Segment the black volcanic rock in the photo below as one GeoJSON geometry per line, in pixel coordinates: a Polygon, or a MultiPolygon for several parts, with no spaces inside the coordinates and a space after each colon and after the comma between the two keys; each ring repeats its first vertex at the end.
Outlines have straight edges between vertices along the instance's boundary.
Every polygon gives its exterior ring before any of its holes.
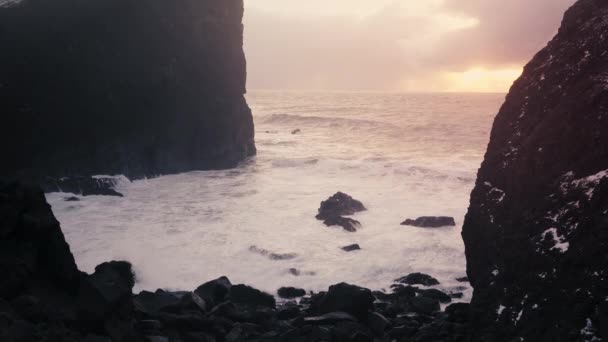
{"type": "Polygon", "coordinates": [[[370,290],[368,289],[344,283],[329,286],[329,291],[319,300],[319,309],[321,313],[326,313],[343,311],[352,315],[361,320],[367,320],[368,311],[371,310],[374,298],[370,290]]]}
{"type": "Polygon", "coordinates": [[[361,225],[359,221],[350,218],[342,217],[345,215],[352,215],[358,212],[367,210],[361,202],[342,192],[338,192],[325,201],[322,201],[316,217],[318,220],[322,220],[326,226],[340,226],[349,232],[355,232],[357,228],[361,225]]]}
{"type": "Polygon", "coordinates": [[[152,0],[115,0],[93,1],[65,0],[43,1],[25,0],[14,6],[0,9],[0,104],[4,120],[0,127],[0,153],[4,167],[0,169],[0,178],[27,180],[44,184],[47,176],[57,179],[66,176],[88,176],[102,174],[124,174],[131,179],[192,170],[234,167],[245,158],[255,154],[253,119],[245,99],[246,65],[243,49],[243,0],[186,0],[174,1],[152,0]]]}
{"type": "Polygon", "coordinates": [[[601,0],[580,0],[567,11],[557,35],[525,68],[522,76],[515,82],[495,120],[487,152],[479,173],[462,233],[466,248],[467,272],[474,291],[471,307],[472,319],[471,332],[473,341],[577,341],[608,340],[607,308],[608,288],[606,281],[608,274],[608,108],[608,2],[601,0]]]}
{"type": "Polygon", "coordinates": [[[358,212],[367,210],[360,201],[354,199],[350,196],[342,192],[338,192],[332,196],[328,199],[322,202],[318,211],[317,219],[325,219],[329,217],[349,215],[352,215],[358,212]]]}
{"type": "Polygon", "coordinates": [[[450,226],[455,226],[456,224],[454,218],[450,217],[420,217],[414,220],[412,219],[408,219],[401,223],[401,225],[405,225],[418,227],[429,228],[436,228],[450,226]]]}
{"type": "Polygon", "coordinates": [[[291,287],[281,287],[277,292],[278,296],[285,299],[290,299],[300,297],[304,297],[302,296],[306,295],[306,291],[304,289],[291,287]]]}
{"type": "Polygon", "coordinates": [[[361,250],[361,247],[357,244],[353,244],[351,245],[345,246],[341,248],[343,250],[347,252],[353,252],[351,251],[361,250]]]}
{"type": "Polygon", "coordinates": [[[420,273],[412,273],[395,281],[402,284],[432,286],[440,284],[438,280],[431,276],[426,274],[420,273]]]}
{"type": "Polygon", "coordinates": [[[59,225],[46,201],[43,192],[37,188],[28,187],[15,183],[0,183],[0,298],[9,299],[17,296],[29,290],[31,285],[36,284],[33,288],[44,289],[58,289],[75,294],[78,290],[81,274],[78,270],[72,254],[59,225]]]}

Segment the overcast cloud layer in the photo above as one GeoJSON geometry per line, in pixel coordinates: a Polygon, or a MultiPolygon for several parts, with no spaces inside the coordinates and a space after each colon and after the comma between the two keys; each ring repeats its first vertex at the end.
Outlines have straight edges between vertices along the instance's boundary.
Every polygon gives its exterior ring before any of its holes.
{"type": "MultiPolygon", "coordinates": [[[[325,0],[324,0],[246,0],[245,45],[248,61],[249,89],[363,90],[446,90],[447,85],[441,79],[442,74],[457,73],[476,68],[490,70],[519,69],[556,33],[564,12],[575,0],[325,0]]],[[[505,87],[497,84],[496,88],[505,87]]]]}

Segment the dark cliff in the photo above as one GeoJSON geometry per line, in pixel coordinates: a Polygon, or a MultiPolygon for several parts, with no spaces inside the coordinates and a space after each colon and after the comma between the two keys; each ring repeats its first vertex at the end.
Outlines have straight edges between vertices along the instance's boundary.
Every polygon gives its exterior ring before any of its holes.
{"type": "Polygon", "coordinates": [[[232,167],[248,156],[255,154],[252,114],[245,100],[246,64],[243,48],[243,0],[183,0],[173,1],[151,0],[109,0],[89,1],[67,0],[25,0],[14,6],[0,9],[0,107],[3,113],[0,128],[1,177],[38,181],[42,177],[103,174],[124,174],[132,178],[194,170],[232,167]]]}
{"type": "Polygon", "coordinates": [[[495,121],[488,150],[479,173],[463,229],[469,277],[475,289],[472,304],[473,323],[471,329],[474,341],[593,341],[608,340],[608,194],[608,2],[601,0],[579,0],[566,14],[558,34],[525,68],[522,76],[513,85],[495,121]]]}

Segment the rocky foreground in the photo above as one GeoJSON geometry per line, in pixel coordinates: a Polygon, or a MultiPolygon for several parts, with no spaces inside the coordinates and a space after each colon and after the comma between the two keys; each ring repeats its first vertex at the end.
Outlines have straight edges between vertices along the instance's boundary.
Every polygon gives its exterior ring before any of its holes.
{"type": "Polygon", "coordinates": [[[464,341],[468,316],[468,304],[459,303],[448,305],[443,312],[440,304],[448,304],[463,293],[445,293],[433,287],[440,282],[428,275],[415,273],[396,280],[390,292],[379,292],[344,283],[333,285],[325,292],[310,294],[298,288],[279,288],[278,293],[283,299],[278,303],[274,296],[242,284],[233,284],[225,277],[207,282],[192,291],[174,292],[159,290],[152,292],[131,293],[136,279],[128,262],[114,261],[98,265],[91,275],[79,271],[61,230],[41,190],[16,183],[0,183],[0,341],[84,341],[91,342],[114,341],[186,342],[237,341],[464,341]]]}

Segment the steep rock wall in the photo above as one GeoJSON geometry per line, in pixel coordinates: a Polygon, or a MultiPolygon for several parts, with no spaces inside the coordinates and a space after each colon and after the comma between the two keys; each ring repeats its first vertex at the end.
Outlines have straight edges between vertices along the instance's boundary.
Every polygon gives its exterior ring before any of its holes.
{"type": "Polygon", "coordinates": [[[488,150],[479,173],[463,229],[467,260],[468,275],[475,290],[472,303],[473,322],[471,332],[474,341],[591,341],[608,340],[608,208],[608,2],[601,0],[579,0],[566,14],[558,34],[525,68],[522,76],[513,85],[495,121],[488,150]]]}
{"type": "Polygon", "coordinates": [[[250,110],[245,100],[246,64],[243,48],[243,0],[99,0],[89,1],[67,0],[23,0],[18,5],[0,9],[0,107],[3,114],[0,126],[1,177],[37,181],[41,178],[101,174],[123,174],[133,178],[193,170],[234,167],[238,162],[255,153],[253,122],[250,110]]]}

